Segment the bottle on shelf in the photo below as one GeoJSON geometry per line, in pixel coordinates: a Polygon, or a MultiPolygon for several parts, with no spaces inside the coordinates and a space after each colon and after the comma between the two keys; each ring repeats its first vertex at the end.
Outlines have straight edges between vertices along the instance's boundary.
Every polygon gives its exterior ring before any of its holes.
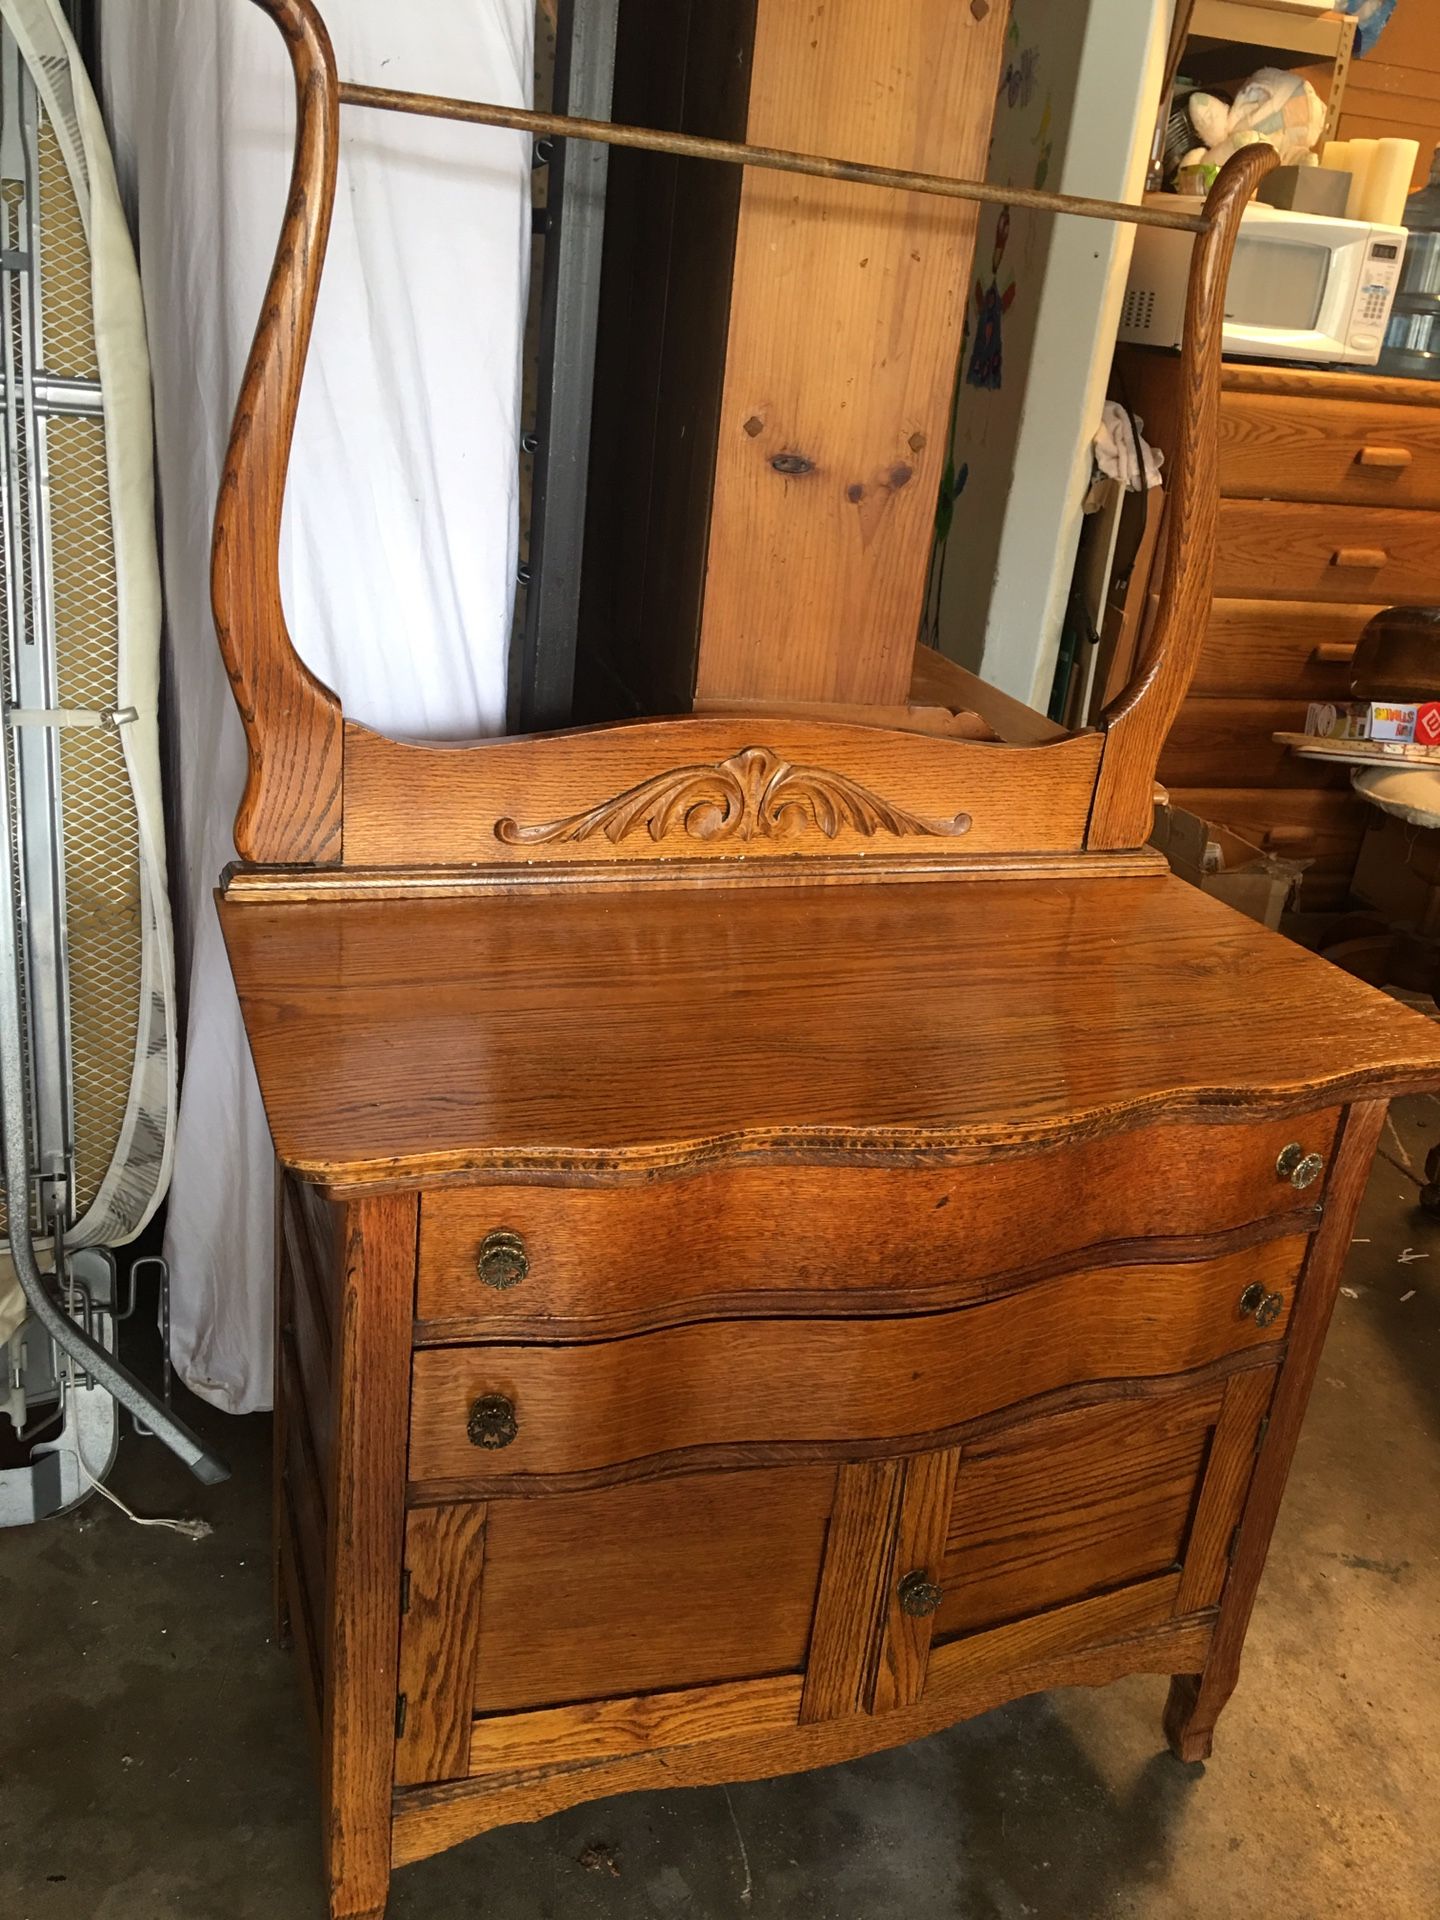
{"type": "Polygon", "coordinates": [[[1440,147],[1436,148],[1427,185],[1408,198],[1402,218],[1409,233],[1399,286],[1378,364],[1378,371],[1406,377],[1440,379],[1440,147]]]}

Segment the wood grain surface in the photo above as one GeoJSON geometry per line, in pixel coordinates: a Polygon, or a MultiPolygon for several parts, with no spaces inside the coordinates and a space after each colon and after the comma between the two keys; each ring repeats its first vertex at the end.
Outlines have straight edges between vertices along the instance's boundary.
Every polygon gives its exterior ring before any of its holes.
{"type": "Polygon", "coordinates": [[[959,1423],[1078,1384],[1177,1374],[1281,1340],[1306,1240],[1270,1241],[1241,1253],[1175,1267],[1098,1269],[1060,1276],[1008,1298],[947,1313],[897,1319],[716,1322],[576,1346],[425,1349],[415,1355],[410,1452],[411,1481],[479,1492],[496,1475],[512,1486],[545,1476],[594,1472],[762,1441],[780,1457],[785,1449],[942,1436],[959,1423]],[[519,1433],[500,1451],[479,1450],[468,1441],[467,1416],[476,1399],[502,1393],[514,1406],[519,1433]],[[1285,1311],[1268,1330],[1236,1311],[1240,1293],[1255,1280],[1284,1296],[1285,1311]]]}
{"type": "Polygon", "coordinates": [[[482,1503],[416,1510],[406,1517],[404,1559],[404,1601],[401,1608],[399,1690],[406,1706],[396,1741],[395,1784],[404,1786],[464,1777],[469,1771],[469,1748],[485,1559],[486,1509],[482,1503]]]}
{"type": "Polygon", "coordinates": [[[572,1805],[618,1792],[763,1778],[836,1763],[879,1748],[897,1746],[1021,1695],[1064,1685],[1098,1685],[1132,1673],[1170,1673],[1198,1663],[1211,1639],[1209,1617],[1133,1632],[1115,1624],[1125,1610],[1154,1617],[1174,1582],[1163,1593],[1128,1596],[1122,1609],[1111,1595],[1066,1611],[1062,1619],[1044,1615],[1029,1634],[1001,1628],[1002,1644],[987,1656],[982,1635],[933,1654],[926,1692],[916,1705],[881,1716],[857,1716],[786,1728],[772,1726],[722,1739],[640,1751],[588,1766],[559,1767],[549,1764],[454,1785],[410,1790],[396,1795],[393,1833],[395,1866],[407,1864],[497,1826],[537,1818],[572,1805]],[[993,1661],[1000,1653],[1010,1663],[997,1673],[993,1661]]]}
{"type": "Polygon", "coordinates": [[[1440,1082],[1440,1037],[1429,1022],[1168,875],[1151,880],[676,892],[431,900],[398,915],[386,902],[219,907],[276,1147],[287,1165],[318,1181],[429,1182],[449,1174],[611,1176],[758,1157],[841,1160],[951,1158],[1122,1127],[1144,1116],[1254,1117],[1319,1108],[1354,1090],[1421,1088],[1440,1082]]]}
{"type": "Polygon", "coordinates": [[[1385,1101],[1358,1102],[1346,1116],[1325,1216],[1306,1267],[1295,1308],[1289,1349],[1269,1411],[1269,1421],[1256,1463],[1223,1594],[1215,1637],[1204,1669],[1174,1680],[1166,1713],[1166,1733],[1175,1752],[1186,1761],[1204,1760],[1210,1754],[1216,1720],[1237,1685],[1245,1636],[1351,1240],[1352,1229],[1386,1113],[1385,1101]]]}
{"type": "Polygon", "coordinates": [[[607,1696],[658,1692],[803,1668],[810,1639],[822,1556],[836,1487],[836,1467],[811,1465],[690,1475],[545,1498],[491,1500],[480,1634],[470,1703],[480,1714],[499,1714],[607,1696]]]}
{"type": "Polygon", "coordinates": [[[1279,161],[1273,150],[1260,145],[1241,149],[1226,162],[1205,203],[1212,225],[1195,243],[1186,295],[1183,344],[1177,377],[1177,433],[1167,472],[1166,521],[1157,610],[1135,676],[1104,712],[1105,747],[1086,844],[1095,850],[1143,844],[1150,832],[1153,783],[1160,749],[1183,698],[1199,654],[1212,592],[1217,530],[1217,444],[1225,286],[1244,208],[1261,180],[1279,161]]]}
{"type": "Polygon", "coordinates": [[[341,712],[338,698],[305,667],[290,640],[280,591],[279,550],[286,472],[335,195],[339,110],[334,55],[323,23],[309,0],[256,0],[282,33],[292,66],[297,115],[294,169],[277,251],[236,407],[215,515],[211,583],[216,631],[246,735],[249,762],[245,790],[234,829],[241,858],[259,862],[333,864],[341,861],[343,753],[341,712]]]}
{"type": "MultiPolygon", "coordinates": [[[[1307,703],[1293,694],[1290,698],[1190,698],[1182,705],[1160,756],[1159,777],[1167,788],[1249,787],[1298,788],[1342,792],[1348,789],[1348,771],[1309,764],[1289,753],[1273,736],[1280,731],[1303,732],[1307,703]]],[[[1342,690],[1337,697],[1347,699],[1348,691],[1342,690]]]]}
{"type": "Polygon", "coordinates": [[[750,715],[700,717],[449,746],[393,742],[353,724],[346,724],[346,860],[354,865],[503,864],[757,860],[807,856],[961,859],[992,852],[1079,851],[1100,752],[1098,735],[1079,735],[1036,746],[935,738],[873,727],[750,715]]]}
{"type": "Polygon", "coordinates": [[[416,1338],[423,1345],[495,1338],[572,1338],[722,1316],[795,1312],[829,1315],[935,1308],[993,1296],[1082,1261],[1181,1259],[1223,1250],[1213,1237],[1253,1223],[1275,1232],[1304,1232],[1315,1224],[1324,1179],[1300,1192],[1276,1173],[1279,1154],[1294,1141],[1327,1159],[1339,1115],[1335,1110],[1223,1129],[1197,1122],[1164,1123],[1016,1154],[984,1164],[942,1168],[744,1167],[704,1172],[660,1183],[604,1187],[484,1186],[433,1191],[422,1198],[416,1338]],[[498,1291],[480,1281],[476,1258],[486,1234],[503,1230],[521,1235],[529,1268],[519,1285],[498,1291]]]}
{"type": "Polygon", "coordinates": [[[1284,699],[1301,714],[1310,700],[1341,701],[1349,698],[1350,662],[1333,650],[1353,647],[1365,625],[1382,609],[1379,605],[1297,601],[1218,599],[1213,603],[1200,659],[1189,695],[1284,699]]]}
{"type": "Polygon", "coordinates": [[[1359,603],[1428,605],[1440,600],[1440,511],[1376,506],[1333,505],[1273,500],[1225,500],[1220,508],[1220,534],[1215,573],[1215,594],[1226,597],[1299,599],[1359,603]]]}
{"type": "MultiPolygon", "coordinates": [[[[903,701],[908,683],[971,275],[977,209],[893,193],[880,200],[849,185],[750,171],[741,192],[712,508],[697,693],[707,699],[732,695],[872,702],[903,701]]],[[[929,0],[886,6],[804,8],[783,0],[758,0],[746,138],[870,162],[973,177],[983,174],[1009,9],[929,0]]]]}
{"type": "Polygon", "coordinates": [[[1440,508],[1440,410],[1380,403],[1365,399],[1317,401],[1309,407],[1297,405],[1292,396],[1228,391],[1223,398],[1220,420],[1220,486],[1224,495],[1401,507],[1440,508]]]}
{"type": "Polygon", "coordinates": [[[838,1471],[799,1709],[801,1723],[852,1716],[865,1710],[873,1681],[877,1637],[888,1610],[896,1542],[908,1465],[902,1458],[847,1462],[838,1471]]]}

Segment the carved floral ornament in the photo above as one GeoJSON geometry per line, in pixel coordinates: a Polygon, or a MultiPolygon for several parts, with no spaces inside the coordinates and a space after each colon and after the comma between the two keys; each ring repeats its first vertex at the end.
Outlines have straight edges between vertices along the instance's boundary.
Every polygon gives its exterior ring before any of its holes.
{"type": "Polygon", "coordinates": [[[788,762],[770,748],[750,746],[715,764],[683,767],[656,776],[584,812],[546,822],[522,826],[508,817],[496,821],[495,836],[507,846],[582,842],[601,834],[614,845],[643,830],[657,844],[676,832],[703,842],[792,838],[814,831],[831,840],[845,827],[867,838],[881,832],[897,837],[956,837],[971,829],[971,815],[959,812],[952,820],[932,822],[906,812],[843,773],[788,762]]]}

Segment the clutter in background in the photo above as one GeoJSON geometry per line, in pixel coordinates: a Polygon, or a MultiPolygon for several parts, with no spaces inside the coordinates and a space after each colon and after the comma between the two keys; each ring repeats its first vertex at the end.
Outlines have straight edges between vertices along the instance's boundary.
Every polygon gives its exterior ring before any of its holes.
{"type": "Polygon", "coordinates": [[[1114,400],[1107,400],[1103,406],[1102,420],[1093,440],[1095,480],[1109,479],[1121,483],[1127,491],[1137,492],[1142,490],[1141,474],[1143,461],[1143,487],[1157,487],[1161,484],[1163,455],[1143,438],[1143,422],[1114,400]]]}

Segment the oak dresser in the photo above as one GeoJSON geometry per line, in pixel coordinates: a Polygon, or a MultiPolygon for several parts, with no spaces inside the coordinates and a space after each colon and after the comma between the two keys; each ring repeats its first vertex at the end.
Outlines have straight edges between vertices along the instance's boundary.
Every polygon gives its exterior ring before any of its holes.
{"type": "MultiPolygon", "coordinates": [[[[350,720],[290,646],[277,571],[284,475],[335,184],[340,81],[310,0],[260,0],[284,33],[298,84],[297,164],[276,265],[240,398],[215,528],[215,620],[251,751],[220,916],[282,1173],[278,1228],[276,1558],[279,1622],[294,1641],[317,1745],[333,1920],[379,1920],[393,1868],[485,1830],[624,1789],[776,1774],[902,1742],[1030,1690],[1146,1672],[1171,1677],[1165,1729],[1182,1759],[1201,1759],[1238,1676],[1244,1635],[1388,1095],[1440,1083],[1440,1040],[1427,1022],[1173,879],[1147,849],[1156,759],[1193,667],[1210,588],[1222,291],[1242,207],[1274,155],[1242,151],[1188,221],[1196,232],[1165,580],[1147,655],[1099,726],[1067,734],[978,687],[967,734],[887,706],[885,723],[755,707],[441,748],[388,740],[350,720]]],[[[803,512],[875,552],[871,523],[845,514],[849,473],[815,467],[803,512]]],[[[720,420],[729,458],[749,439],[757,401],[738,390],[720,420]]],[[[949,32],[1000,32],[1004,10],[948,9],[949,32]]],[[[869,435],[920,432],[877,410],[869,435]]]]}
{"type": "MultiPolygon", "coordinates": [[[[1227,363],[1223,371],[1219,443],[1221,506],[1214,600],[1194,679],[1160,758],[1159,775],[1178,803],[1290,858],[1309,862],[1298,904],[1315,911],[1344,905],[1364,829],[1375,813],[1350,791],[1348,770],[1297,759],[1271,736],[1303,729],[1308,702],[1346,700],[1355,641],[1368,620],[1387,605],[1440,605],[1440,392],[1433,383],[1348,372],[1321,372],[1227,363]]],[[[1121,354],[1125,390],[1157,445],[1174,447],[1179,361],[1136,348],[1121,354]]]]}

